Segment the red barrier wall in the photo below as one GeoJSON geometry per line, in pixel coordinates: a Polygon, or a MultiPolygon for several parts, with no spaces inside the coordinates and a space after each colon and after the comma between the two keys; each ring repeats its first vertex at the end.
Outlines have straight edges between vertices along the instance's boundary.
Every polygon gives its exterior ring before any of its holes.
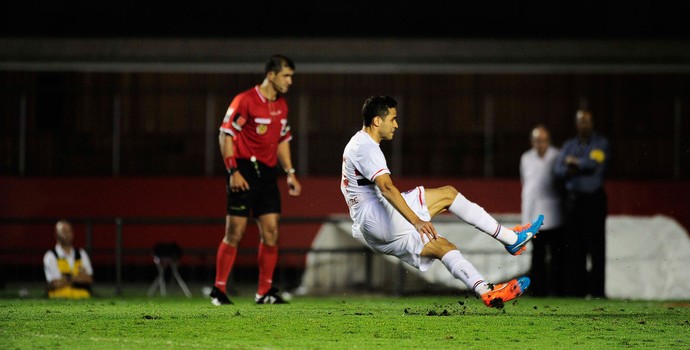
{"type": "MultiPolygon", "coordinates": [[[[178,217],[223,218],[225,205],[224,178],[218,178],[11,178],[0,178],[0,219],[60,218],[93,218],[136,217],[153,218],[178,217]]],[[[684,199],[690,197],[690,182],[646,182],[608,181],[609,214],[646,215],[664,214],[676,218],[686,229],[690,228],[690,202],[684,199]]],[[[481,205],[490,213],[518,213],[520,209],[520,184],[518,180],[482,179],[426,179],[404,178],[395,180],[399,189],[404,190],[420,184],[430,187],[452,184],[469,199],[481,205]]],[[[125,225],[123,244],[127,248],[150,249],[156,242],[175,241],[187,249],[215,249],[223,236],[223,225],[125,225]]],[[[322,178],[302,178],[303,195],[295,198],[288,196],[284,183],[280,182],[283,195],[283,217],[320,217],[335,214],[347,214],[347,208],[339,191],[339,177],[322,178]]],[[[48,223],[40,225],[0,225],[0,246],[2,250],[35,250],[43,252],[54,245],[53,224],[48,223]]],[[[286,224],[281,227],[281,248],[308,248],[321,224],[286,224]]],[[[101,251],[112,249],[115,243],[115,225],[96,225],[94,229],[93,248],[101,251]]],[[[255,226],[251,226],[241,247],[256,247],[258,236],[255,226]]],[[[76,225],[76,245],[84,245],[84,225],[76,225]]],[[[304,265],[304,256],[287,257],[287,265],[304,265]]],[[[203,264],[213,264],[211,256],[189,257],[203,264]]],[[[255,264],[255,258],[247,256],[238,259],[238,264],[255,264]]],[[[149,264],[149,257],[127,257],[129,263],[143,258],[149,264]]],[[[27,256],[25,260],[35,262],[41,256],[27,256]]],[[[95,261],[109,257],[93,256],[95,261]]]]}

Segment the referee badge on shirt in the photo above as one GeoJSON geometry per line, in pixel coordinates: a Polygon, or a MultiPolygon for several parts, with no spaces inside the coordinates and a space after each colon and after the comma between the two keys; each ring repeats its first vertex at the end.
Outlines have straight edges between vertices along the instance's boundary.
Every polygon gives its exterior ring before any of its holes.
{"type": "Polygon", "coordinates": [[[268,124],[272,123],[270,118],[255,118],[255,122],[257,123],[256,132],[258,135],[262,135],[266,133],[268,129],[268,124]]]}

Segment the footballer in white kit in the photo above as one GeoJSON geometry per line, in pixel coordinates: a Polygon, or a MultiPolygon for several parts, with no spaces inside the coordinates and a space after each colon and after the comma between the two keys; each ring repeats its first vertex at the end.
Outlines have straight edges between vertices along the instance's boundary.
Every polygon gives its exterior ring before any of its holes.
{"type": "MultiPolygon", "coordinates": [[[[360,130],[351,139],[345,148],[343,155],[341,189],[349,208],[350,215],[354,223],[352,229],[353,236],[364,238],[371,248],[378,252],[395,256],[422,271],[428,270],[434,258],[421,258],[419,255],[428,239],[419,235],[415,227],[402,216],[381,194],[381,192],[374,182],[375,178],[383,174],[391,174],[379,144],[375,141],[365,132],[360,130]]],[[[424,200],[424,188],[420,186],[402,194],[407,204],[422,220],[429,221],[430,216],[424,200]]]]}
{"type": "Polygon", "coordinates": [[[384,156],[379,146],[381,140],[392,140],[397,127],[397,101],[390,96],[372,96],[365,101],[362,110],[363,128],[354,135],[346,146],[343,153],[341,191],[348,206],[353,223],[352,232],[354,237],[362,237],[374,251],[394,256],[422,271],[427,271],[435,259],[439,259],[454,277],[461,280],[477,294],[488,307],[502,308],[505,302],[520,296],[529,285],[529,277],[520,277],[504,283],[494,285],[487,282],[471,263],[467,261],[454,244],[438,234],[430,220],[439,213],[446,210],[501,242],[510,254],[518,255],[526,249],[526,243],[536,235],[543,221],[543,214],[532,223],[510,229],[503,227],[481,207],[468,200],[453,187],[427,188],[419,186],[402,194],[394,185],[384,156]]]}

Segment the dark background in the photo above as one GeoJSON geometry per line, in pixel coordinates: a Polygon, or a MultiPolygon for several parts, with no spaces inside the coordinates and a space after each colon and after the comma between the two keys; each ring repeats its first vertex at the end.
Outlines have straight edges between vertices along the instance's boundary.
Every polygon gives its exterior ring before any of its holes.
{"type": "MultiPolygon", "coordinates": [[[[376,57],[378,41],[367,42],[349,58],[292,48],[298,68],[294,87],[287,96],[294,134],[293,157],[303,175],[338,176],[337,155],[358,124],[359,109],[364,98],[372,94],[389,94],[401,99],[402,113],[398,176],[485,177],[517,178],[520,153],[529,148],[528,132],[536,124],[545,123],[557,147],[574,134],[573,119],[576,109],[584,104],[594,112],[596,128],[611,140],[613,160],[609,175],[613,179],[685,180],[690,177],[690,124],[685,117],[690,109],[690,71],[687,67],[689,28],[681,3],[592,1],[560,2],[502,1],[475,2],[323,1],[292,2],[204,1],[76,1],[30,1],[6,3],[0,23],[0,38],[36,40],[35,49],[16,52],[0,47],[0,58],[14,62],[40,62],[40,68],[0,69],[0,137],[0,176],[223,176],[222,164],[207,159],[220,160],[215,142],[209,152],[208,113],[217,117],[212,126],[216,130],[232,96],[260,82],[263,53],[243,56],[234,52],[203,51],[205,39],[229,42],[239,39],[273,40],[288,49],[296,39],[354,40],[363,39],[428,40],[462,46],[463,40],[489,43],[475,56],[464,56],[461,48],[459,56],[425,56],[387,51],[389,56],[376,57]],[[382,64],[435,63],[446,59],[452,64],[543,65],[608,66],[603,71],[574,69],[552,72],[480,72],[430,74],[423,72],[383,73],[302,72],[304,62],[330,64],[333,56],[355,65],[363,59],[382,64]],[[187,59],[191,64],[241,62],[255,64],[256,73],[229,71],[214,72],[164,71],[154,67],[187,59]],[[90,61],[119,64],[145,62],[152,71],[82,69],[78,62],[90,61]],[[165,40],[168,46],[139,55],[136,49],[120,55],[120,40],[138,40],[143,50],[165,40]],[[491,41],[511,42],[536,41],[533,52],[526,49],[515,55],[509,44],[492,51],[491,41]],[[558,48],[542,48],[552,42],[576,43],[572,52],[559,57],[558,48]],[[26,164],[22,164],[21,114],[26,115],[26,164]],[[630,44],[635,57],[615,56],[620,44],[630,44]],[[119,170],[113,170],[115,136],[120,136],[119,170]],[[656,47],[666,42],[681,42],[679,52],[656,47]],[[200,41],[185,57],[185,46],[175,47],[176,42],[186,43],[200,41]],[[120,113],[121,134],[113,134],[113,118],[120,113]],[[619,71],[617,67],[649,65],[652,69],[619,71]],[[57,45],[45,50],[52,42],[69,39],[70,49],[57,45]],[[578,47],[584,52],[596,44],[603,48],[576,56],[578,47]],[[488,113],[496,115],[493,127],[485,124],[488,113]],[[307,122],[299,125],[298,117],[308,113],[307,122]],[[66,69],[58,64],[77,62],[66,69]],[[92,46],[101,50],[89,56],[92,46]]],[[[382,146],[390,154],[392,145],[382,146]]]]}
{"type": "Polygon", "coordinates": [[[79,37],[273,37],[393,37],[397,38],[434,37],[464,38],[619,39],[640,39],[659,40],[687,38],[690,32],[682,1],[549,1],[410,1],[275,1],[263,2],[241,1],[101,1],[21,1],[5,2],[0,31],[4,36],[79,37]]]}

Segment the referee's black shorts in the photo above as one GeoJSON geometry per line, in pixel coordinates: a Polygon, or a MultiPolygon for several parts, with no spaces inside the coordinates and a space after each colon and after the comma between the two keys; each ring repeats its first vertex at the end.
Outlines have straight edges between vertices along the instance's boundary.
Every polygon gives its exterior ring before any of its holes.
{"type": "Polygon", "coordinates": [[[226,178],[226,183],[227,205],[226,211],[229,216],[253,217],[257,218],[262,215],[274,213],[281,214],[281,201],[279,189],[277,183],[277,171],[275,167],[270,167],[262,163],[257,161],[258,171],[251,161],[243,159],[237,159],[238,170],[247,181],[250,187],[249,191],[231,192],[229,184],[229,174],[226,178]]]}

